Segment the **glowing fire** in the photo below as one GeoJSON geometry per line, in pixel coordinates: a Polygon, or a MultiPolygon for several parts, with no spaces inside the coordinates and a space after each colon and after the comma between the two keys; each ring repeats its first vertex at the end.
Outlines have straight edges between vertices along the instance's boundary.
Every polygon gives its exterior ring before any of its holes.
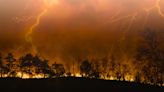
{"type": "Polygon", "coordinates": [[[111,76],[110,77],[106,77],[105,80],[115,80],[115,77],[111,76]]]}
{"type": "MultiPolygon", "coordinates": [[[[24,73],[23,76],[21,72],[17,72],[16,77],[24,79],[38,79],[49,78],[47,77],[46,77],[42,74],[33,74],[31,75],[24,73]]],[[[118,81],[126,81],[131,82],[135,82],[135,77],[132,75],[125,75],[125,80],[121,79],[118,81]]],[[[107,77],[108,76],[104,77],[106,78],[102,77],[98,79],[109,80],[117,80],[119,79],[115,76],[111,76],[107,77]]],[[[71,74],[72,77],[81,77],[83,76],[79,73],[74,73],[76,74],[71,74]]],[[[6,74],[4,74],[3,77],[8,77],[8,75],[6,74]]],[[[66,74],[64,74],[63,77],[68,77],[68,75],[66,74]]],[[[149,82],[147,83],[153,85],[153,83],[149,83],[149,82]]],[[[162,85],[163,87],[164,85],[164,84],[162,85]]]]}
{"type": "Polygon", "coordinates": [[[76,72],[75,77],[82,77],[81,74],[77,73],[76,72]]]}
{"type": "Polygon", "coordinates": [[[35,78],[39,79],[45,77],[41,74],[34,74],[31,78],[29,74],[23,74],[23,76],[21,72],[18,72],[17,75],[17,77],[24,79],[35,78]]]}
{"type": "Polygon", "coordinates": [[[22,76],[22,79],[29,79],[31,77],[27,74],[24,74],[23,77],[21,72],[19,72],[18,71],[17,76],[21,78],[22,76]]]}
{"type": "MultiPolygon", "coordinates": [[[[42,78],[45,76],[42,74],[33,74],[31,78],[30,75],[25,73],[24,72],[23,76],[21,72],[17,72],[17,77],[24,79],[35,78],[39,78],[37,79],[42,78]]],[[[126,75],[125,77],[125,81],[131,81],[131,82],[135,81],[133,76],[131,75],[126,75]]],[[[103,78],[103,77],[100,79],[111,80],[116,80],[117,78],[113,76],[109,76],[111,77],[107,77],[103,78]]],[[[76,74],[71,74],[71,76],[77,77],[81,77],[83,76],[79,73],[74,73],[76,74]]],[[[64,74],[65,77],[68,75],[64,74]]],[[[4,77],[7,77],[7,75],[5,76],[4,74],[4,77]]]]}
{"type": "Polygon", "coordinates": [[[135,81],[133,76],[131,75],[126,75],[125,78],[126,81],[135,81]]]}

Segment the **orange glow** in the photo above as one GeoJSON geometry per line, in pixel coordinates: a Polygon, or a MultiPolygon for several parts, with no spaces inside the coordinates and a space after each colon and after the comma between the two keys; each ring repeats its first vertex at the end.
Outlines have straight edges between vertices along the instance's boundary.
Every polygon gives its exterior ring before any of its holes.
{"type": "Polygon", "coordinates": [[[45,7],[46,6],[48,7],[59,4],[59,0],[44,0],[45,7]]]}
{"type": "Polygon", "coordinates": [[[40,24],[41,17],[47,12],[47,9],[45,9],[37,16],[36,21],[30,28],[27,32],[25,36],[26,41],[31,44],[32,48],[32,51],[30,51],[34,54],[37,54],[37,47],[34,45],[32,37],[32,34],[37,26],[40,24]]]}
{"type": "Polygon", "coordinates": [[[107,76],[106,80],[116,80],[116,78],[112,76],[108,77],[107,76]]]}
{"type": "Polygon", "coordinates": [[[33,42],[32,35],[35,30],[35,29],[40,23],[41,19],[46,13],[49,7],[54,6],[52,5],[57,5],[59,2],[59,0],[45,0],[43,1],[45,5],[44,4],[44,8],[41,13],[40,12],[36,18],[36,21],[35,22],[30,28],[27,32],[25,36],[26,41],[31,44],[32,48],[32,51],[31,51],[33,54],[37,54],[38,52],[37,53],[37,48],[34,44],[33,42]]]}
{"type": "MultiPolygon", "coordinates": [[[[15,6],[10,9],[11,5],[6,1],[10,0],[4,0],[0,4],[0,14],[2,14],[0,24],[0,52],[4,55],[9,52],[13,53],[18,62],[20,57],[24,55],[27,52],[36,55],[42,59],[47,59],[50,66],[55,62],[63,64],[65,70],[68,74],[61,75],[67,77],[67,76],[82,77],[79,67],[81,63],[84,59],[88,59],[89,63],[93,63],[94,70],[100,74],[100,79],[111,80],[123,80],[132,82],[138,80],[142,82],[149,81],[142,72],[136,76],[138,72],[142,71],[142,64],[140,67],[136,59],[136,55],[138,46],[144,42],[140,41],[145,38],[141,35],[148,27],[154,31],[158,30],[157,31],[157,36],[159,36],[158,40],[159,39],[164,37],[162,33],[164,28],[164,0],[21,0],[11,0],[11,2],[15,2],[15,6]],[[22,3],[26,4],[26,1],[31,1],[31,3],[27,5],[24,10],[24,5],[16,7],[18,3],[22,3]],[[106,56],[105,60],[101,58],[106,56]],[[3,2],[7,4],[3,6],[3,2]],[[137,77],[140,76],[141,80],[137,77]],[[1,9],[5,9],[2,12],[1,9]],[[122,66],[124,63],[126,66],[122,66]],[[19,12],[21,14],[16,14],[19,12]],[[27,29],[24,31],[22,30],[27,29]]],[[[46,77],[42,74],[35,74],[35,70],[31,75],[24,73],[23,77],[20,71],[16,75],[24,79],[35,78],[42,78],[46,77]]],[[[159,50],[163,50],[164,46],[162,40],[159,46],[159,50]]],[[[86,76],[98,76],[95,74],[91,75],[83,74],[86,76]]],[[[10,73],[4,75],[4,77],[10,76],[10,73]]],[[[46,78],[49,77],[47,73],[46,78]]],[[[148,63],[142,63],[146,65],[148,63]]]]}
{"type": "Polygon", "coordinates": [[[31,78],[29,74],[24,73],[22,77],[22,73],[20,72],[18,72],[17,75],[17,77],[21,78],[21,76],[23,80],[24,79],[35,78],[39,79],[44,77],[43,74],[34,74],[31,78]]]}
{"type": "Polygon", "coordinates": [[[77,74],[76,72],[75,77],[83,77],[78,73],[77,74]]]}
{"type": "Polygon", "coordinates": [[[22,79],[29,79],[31,77],[27,74],[23,74],[23,77],[22,74],[23,73],[19,72],[18,71],[17,76],[21,78],[22,76],[22,79]]]}
{"type": "Polygon", "coordinates": [[[131,82],[135,81],[133,76],[131,75],[126,75],[125,78],[126,81],[131,81],[131,82]]]}

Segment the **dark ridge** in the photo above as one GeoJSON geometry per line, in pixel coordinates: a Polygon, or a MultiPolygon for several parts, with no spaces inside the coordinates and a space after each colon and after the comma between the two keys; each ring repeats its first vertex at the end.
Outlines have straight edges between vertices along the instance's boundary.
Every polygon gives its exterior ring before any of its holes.
{"type": "Polygon", "coordinates": [[[140,84],[132,82],[117,81],[96,79],[83,78],[67,77],[61,77],[63,78],[45,79],[29,79],[11,78],[6,78],[0,79],[0,90],[3,92],[9,91],[19,92],[19,91],[24,92],[24,91],[31,92],[35,91],[36,92],[47,92],[51,91],[56,92],[148,92],[164,92],[164,87],[156,86],[145,84],[140,84]]]}

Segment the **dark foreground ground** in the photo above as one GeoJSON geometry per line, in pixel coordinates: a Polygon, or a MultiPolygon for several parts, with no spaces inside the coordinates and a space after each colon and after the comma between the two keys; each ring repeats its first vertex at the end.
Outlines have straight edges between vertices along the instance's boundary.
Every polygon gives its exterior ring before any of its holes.
{"type": "Polygon", "coordinates": [[[6,78],[4,79],[0,79],[0,92],[51,92],[49,91],[54,92],[164,92],[164,87],[153,86],[141,84],[127,82],[109,81],[93,79],[79,78],[65,78],[47,79],[30,79],[26,80],[13,78],[6,78]]]}

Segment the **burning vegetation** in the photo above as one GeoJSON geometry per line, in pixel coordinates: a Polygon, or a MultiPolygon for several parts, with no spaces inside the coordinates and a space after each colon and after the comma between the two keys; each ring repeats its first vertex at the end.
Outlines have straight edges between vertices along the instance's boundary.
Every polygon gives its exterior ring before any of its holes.
{"type": "Polygon", "coordinates": [[[86,58],[88,59],[80,58],[76,59],[77,61],[72,64],[68,70],[64,64],[57,63],[55,62],[52,64],[49,63],[49,60],[44,59],[38,55],[34,55],[30,53],[24,55],[17,59],[16,59],[12,53],[9,53],[5,56],[3,58],[1,54],[0,57],[0,70],[1,78],[8,77],[17,77],[25,79],[34,78],[47,78],[68,77],[72,76],[77,77],[82,77],[93,78],[109,80],[130,81],[134,82],[150,84],[163,86],[164,84],[164,67],[163,69],[164,61],[164,51],[162,42],[161,38],[157,36],[156,32],[149,30],[142,35],[141,41],[139,45],[137,46],[135,56],[134,54],[133,59],[128,60],[127,58],[126,62],[119,60],[118,61],[119,56],[117,56],[113,53],[109,55],[104,56],[103,58],[94,57],[86,58]]]}

